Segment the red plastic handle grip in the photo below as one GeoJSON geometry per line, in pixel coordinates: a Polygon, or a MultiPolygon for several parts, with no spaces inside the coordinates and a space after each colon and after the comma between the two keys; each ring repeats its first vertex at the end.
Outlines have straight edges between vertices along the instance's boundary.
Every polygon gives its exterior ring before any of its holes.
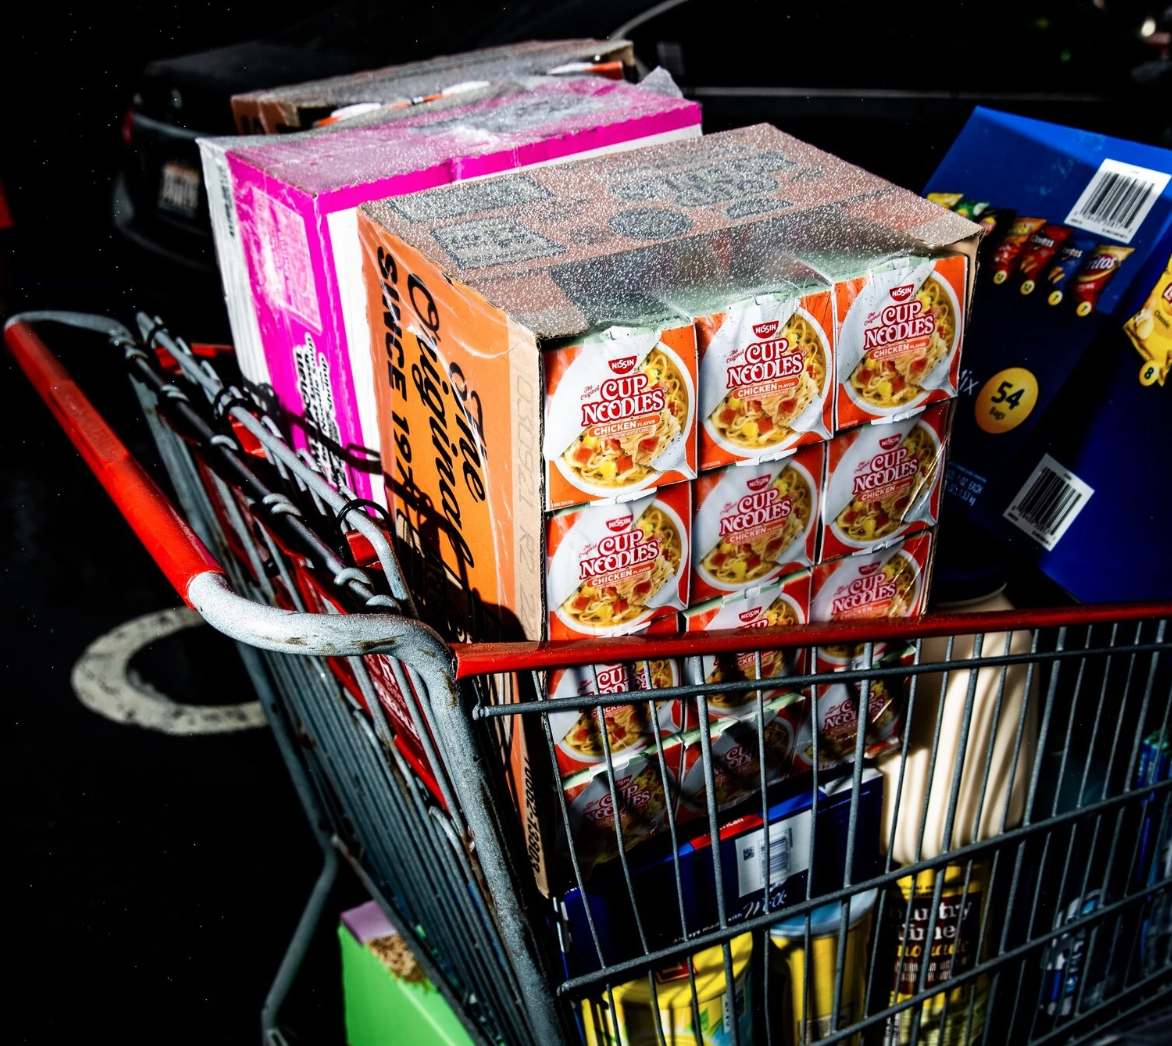
{"type": "Polygon", "coordinates": [[[193,532],[179,511],[136,460],[41,339],[26,323],[14,323],[5,330],[5,339],[11,353],[47,406],[149,553],[185,602],[192,579],[210,571],[222,573],[220,566],[199,537],[193,532]]]}

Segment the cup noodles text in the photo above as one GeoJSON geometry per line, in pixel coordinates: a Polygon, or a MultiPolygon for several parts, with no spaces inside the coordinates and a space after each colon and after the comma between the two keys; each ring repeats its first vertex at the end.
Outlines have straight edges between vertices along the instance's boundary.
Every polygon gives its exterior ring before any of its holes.
{"type": "MultiPolygon", "coordinates": [[[[661,772],[656,747],[645,748],[614,766],[614,791],[605,765],[590,768],[565,779],[562,784],[568,810],[570,832],[579,865],[585,877],[589,877],[596,867],[618,856],[619,846],[616,824],[622,833],[623,850],[627,851],[666,827],[669,804],[676,804],[682,745],[677,736],[664,740],[665,759],[668,770],[666,781],[661,772]]],[[[569,852],[562,828],[557,849],[563,857],[569,852]]]]}
{"type": "Polygon", "coordinates": [[[690,487],[685,482],[621,504],[594,504],[564,511],[549,519],[547,531],[548,563],[546,586],[550,638],[577,638],[585,636],[620,636],[635,632],[652,620],[671,615],[687,606],[690,565],[690,487]]]}
{"type": "Polygon", "coordinates": [[[468,182],[483,199],[493,196],[484,176],[585,153],[608,152],[699,131],[698,107],[626,84],[589,78],[532,85],[500,85],[425,106],[398,110],[293,136],[201,141],[218,256],[242,371],[253,385],[270,386],[281,407],[294,419],[294,445],[307,448],[331,482],[351,485],[360,496],[382,500],[382,477],[377,461],[378,434],[370,344],[355,214],[359,204],[455,182],[468,182]]]}
{"type": "Polygon", "coordinates": [[[836,285],[838,391],[836,409],[836,426],[839,430],[874,420],[905,416],[919,406],[956,396],[969,276],[968,258],[958,255],[926,260],[914,259],[836,285]]]}
{"type": "Polygon", "coordinates": [[[827,444],[826,478],[822,495],[820,554],[821,561],[887,546],[908,533],[934,525],[938,518],[943,479],[945,449],[950,428],[952,403],[937,404],[907,420],[884,425],[858,427],[839,434],[827,444]]]}
{"type": "Polygon", "coordinates": [[[779,462],[734,467],[703,473],[693,484],[693,574],[690,598],[692,604],[758,586],[816,562],[820,493],[825,443],[802,448],[779,462]]]}
{"type": "Polygon", "coordinates": [[[811,602],[811,621],[821,622],[891,617],[911,617],[919,615],[926,608],[934,541],[932,531],[925,531],[876,552],[846,557],[824,563],[814,568],[811,602]]]}
{"type": "MultiPolygon", "coordinates": [[[[827,769],[854,759],[857,750],[858,732],[858,712],[862,699],[862,687],[857,683],[836,683],[817,687],[817,701],[813,715],[803,714],[795,745],[794,772],[803,772],[813,768],[815,760],[815,741],[812,733],[817,717],[817,762],[820,769],[827,769]]],[[[867,699],[866,733],[864,737],[864,756],[876,757],[897,748],[901,741],[904,717],[904,688],[900,680],[880,677],[871,681],[867,699]]]]}
{"type": "MultiPolygon", "coordinates": [[[[548,691],[552,698],[603,695],[676,686],[681,682],[678,665],[673,659],[652,659],[630,663],[609,663],[554,670],[550,675],[548,691]]],[[[655,744],[655,725],[658,725],[661,738],[672,735],[679,728],[675,700],[666,700],[652,705],[648,702],[602,706],[612,761],[624,761],[632,754],[655,744]]],[[[554,739],[559,776],[563,778],[605,762],[606,750],[596,708],[559,710],[549,714],[549,726],[554,739]]]]}
{"type": "MultiPolygon", "coordinates": [[[[382,459],[402,559],[428,576],[420,611],[451,639],[467,633],[469,621],[499,620],[503,630],[539,639],[551,620],[540,598],[546,559],[542,513],[565,498],[628,497],[641,490],[610,491],[611,474],[649,491],[676,450],[669,437],[674,425],[657,406],[653,376],[610,387],[621,406],[600,395],[583,423],[582,402],[552,411],[558,437],[545,433],[546,379],[557,367],[544,356],[612,332],[662,331],[682,317],[713,316],[736,302],[802,299],[815,287],[832,288],[801,255],[801,230],[813,227],[854,246],[858,228],[881,230],[882,253],[860,245],[851,276],[890,258],[891,243],[905,256],[975,248],[978,226],[772,128],[763,125],[582,161],[542,167],[363,205],[358,214],[382,459]],[[619,443],[594,447],[581,438],[589,426],[628,425],[630,418],[660,418],[649,435],[590,435],[619,443]],[[596,492],[581,489],[581,470],[604,480],[596,492]]],[[[704,381],[699,377],[693,425],[703,423],[704,381]]],[[[686,353],[670,345],[686,366],[686,353]]]]}
{"type": "MultiPolygon", "coordinates": [[[[700,679],[694,675],[693,659],[688,659],[689,683],[710,683],[714,688],[706,694],[709,716],[713,718],[752,716],[756,713],[757,692],[753,689],[724,692],[715,688],[718,683],[761,679],[772,681],[763,695],[766,701],[776,697],[782,678],[805,671],[806,648],[777,648],[756,652],[747,651],[703,656],[699,661],[700,679]]],[[[803,571],[776,583],[767,585],[752,593],[696,606],[684,613],[686,632],[774,628],[805,624],[809,619],[811,576],[809,571],[803,571]]],[[[686,725],[695,726],[690,715],[686,725]]]]}
{"type": "Polygon", "coordinates": [[[547,463],[546,508],[554,509],[590,500],[611,499],[640,490],[687,479],[696,475],[695,406],[696,374],[695,334],[690,326],[671,330],[643,332],[614,331],[578,346],[545,353],[545,420],[543,448],[547,463]]]}
{"type": "MultiPolygon", "coordinates": [[[[716,807],[722,812],[754,798],[759,811],[761,800],[761,750],[763,733],[766,768],[766,788],[790,776],[804,712],[804,703],[797,693],[787,693],[766,702],[762,726],[755,717],[748,719],[727,719],[712,725],[711,748],[716,807]]],[[[681,769],[677,823],[707,816],[707,785],[698,730],[687,734],[681,769]]]]}
{"type": "Polygon", "coordinates": [[[707,469],[736,462],[773,460],[797,445],[826,439],[832,430],[834,381],[832,301],[828,291],[786,301],[768,300],[696,320],[700,358],[701,411],[700,468],[707,469]]]}

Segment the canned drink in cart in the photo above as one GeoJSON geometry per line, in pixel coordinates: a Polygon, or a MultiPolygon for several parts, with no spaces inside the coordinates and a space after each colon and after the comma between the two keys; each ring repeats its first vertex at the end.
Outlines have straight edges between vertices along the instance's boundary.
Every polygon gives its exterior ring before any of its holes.
{"type": "MultiPolygon", "coordinates": [[[[929,963],[924,988],[929,989],[946,984],[951,978],[976,967],[988,868],[976,861],[970,867],[959,863],[943,867],[943,886],[933,929],[932,909],[937,871],[930,869],[897,881],[896,902],[889,906],[893,946],[890,952],[892,967],[891,1005],[911,999],[919,989],[922,963],[929,963]],[[926,940],[931,929],[932,941],[926,940]]],[[[967,1046],[982,1040],[988,1004],[988,979],[983,975],[964,985],[937,993],[923,1002],[918,1041],[926,1046],[967,1046]]],[[[885,1046],[907,1046],[912,1042],[917,1010],[913,1006],[888,1019],[885,1046]]]]}
{"type": "MultiPolygon", "coordinates": [[[[770,967],[786,980],[781,998],[783,1040],[790,1043],[815,1042],[831,1034],[839,937],[845,920],[847,936],[844,953],[841,990],[837,1026],[842,1029],[860,1019],[865,995],[866,947],[878,891],[873,889],[851,897],[848,906],[838,901],[809,911],[809,955],[806,949],[806,915],[793,916],[770,927],[770,967]],[[810,976],[809,987],[806,982],[808,971],[810,976]]],[[[856,1045],[861,1037],[856,1035],[845,1041],[856,1045]]]]}
{"type": "Polygon", "coordinates": [[[736,1040],[743,1046],[752,1046],[753,1032],[749,993],[749,971],[753,937],[748,932],[730,941],[733,989],[729,991],[721,946],[704,949],[685,961],[654,973],[655,999],[647,976],[614,987],[611,991],[583,1001],[581,1008],[588,1046],[730,1046],[736,1040]],[[695,1006],[693,1005],[692,979],[695,983],[695,1006]],[[657,1027],[655,1008],[660,1016],[657,1027]]]}

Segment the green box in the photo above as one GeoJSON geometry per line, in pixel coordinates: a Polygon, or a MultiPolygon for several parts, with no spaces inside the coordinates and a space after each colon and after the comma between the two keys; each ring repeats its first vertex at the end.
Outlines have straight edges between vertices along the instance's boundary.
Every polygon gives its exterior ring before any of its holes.
{"type": "Polygon", "coordinates": [[[415,1046],[419,1044],[442,1046],[472,1046],[472,1042],[454,1012],[430,981],[413,982],[397,975],[387,968],[368,946],[370,940],[395,932],[372,902],[344,914],[338,930],[341,951],[346,1033],[349,1046],[415,1046]]]}

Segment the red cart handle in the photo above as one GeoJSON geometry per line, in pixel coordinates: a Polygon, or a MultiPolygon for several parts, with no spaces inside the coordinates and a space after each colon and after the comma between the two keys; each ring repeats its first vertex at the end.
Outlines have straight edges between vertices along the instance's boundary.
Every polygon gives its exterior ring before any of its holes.
{"type": "Polygon", "coordinates": [[[73,444],[172,585],[189,606],[188,591],[195,577],[208,573],[224,574],[220,566],[165,493],[159,488],[72,379],[65,368],[27,322],[16,321],[5,327],[5,340],[13,356],[73,444]]]}

